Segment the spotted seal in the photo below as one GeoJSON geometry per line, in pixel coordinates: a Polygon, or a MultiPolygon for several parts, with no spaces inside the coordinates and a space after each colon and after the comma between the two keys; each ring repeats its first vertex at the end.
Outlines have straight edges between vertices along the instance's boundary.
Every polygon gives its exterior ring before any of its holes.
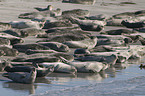
{"type": "Polygon", "coordinates": [[[32,66],[20,66],[19,64],[18,66],[6,66],[4,70],[7,72],[31,72],[31,71],[34,66],[36,68],[37,74],[36,77],[43,77],[51,73],[54,71],[54,66],[50,66],[51,67],[45,68],[45,67],[41,67],[37,63],[33,62],[32,66]],[[33,66],[33,67],[32,67],[33,66]]]}
{"type": "Polygon", "coordinates": [[[28,51],[27,49],[25,53],[27,54],[27,55],[39,53],[45,53],[49,54],[52,53],[56,53],[58,51],[50,50],[36,50],[28,49],[28,51]]]}
{"type": "Polygon", "coordinates": [[[75,9],[71,10],[67,10],[62,12],[62,15],[66,15],[77,16],[87,16],[91,13],[87,10],[79,9],[75,9]]]}
{"type": "Polygon", "coordinates": [[[4,52],[4,56],[17,56],[19,54],[18,50],[14,49],[15,48],[10,48],[5,46],[1,46],[0,49],[1,50],[4,52]]]}
{"type": "Polygon", "coordinates": [[[73,66],[60,62],[53,62],[51,63],[45,62],[41,63],[38,64],[45,66],[46,67],[52,66],[53,64],[54,68],[54,72],[64,73],[75,74],[77,71],[77,69],[73,66]]]}
{"type": "Polygon", "coordinates": [[[14,48],[21,52],[24,52],[29,49],[38,50],[47,50],[51,49],[47,47],[36,43],[32,43],[34,44],[14,44],[13,47],[14,48]]]}
{"type": "Polygon", "coordinates": [[[84,48],[91,49],[95,47],[97,43],[97,37],[95,36],[93,36],[88,39],[86,39],[78,41],[67,41],[62,44],[65,44],[71,48],[84,48]]]}
{"type": "Polygon", "coordinates": [[[115,64],[118,58],[117,55],[113,54],[109,56],[100,56],[102,55],[98,56],[93,56],[93,55],[81,57],[76,58],[76,60],[83,61],[94,61],[106,63],[110,65],[110,64],[113,65],[115,64]]]}
{"type": "Polygon", "coordinates": [[[116,30],[111,30],[103,32],[102,34],[115,35],[120,35],[127,34],[138,33],[134,31],[133,32],[127,29],[118,29],[116,30]]]}
{"type": "Polygon", "coordinates": [[[41,22],[31,21],[14,21],[10,22],[10,23],[13,29],[14,28],[20,29],[29,28],[33,28],[40,29],[44,26],[44,22],[40,23],[41,22]]]}
{"type": "Polygon", "coordinates": [[[15,82],[27,84],[31,84],[35,82],[35,80],[37,72],[35,68],[33,68],[29,74],[28,72],[23,74],[13,72],[3,73],[2,76],[10,79],[14,81],[15,82]]]}
{"type": "Polygon", "coordinates": [[[68,52],[69,51],[69,47],[68,46],[61,43],[55,42],[38,42],[38,44],[46,46],[50,48],[51,49],[56,50],[54,51],[64,52],[68,52]]]}
{"type": "Polygon", "coordinates": [[[92,73],[99,72],[108,68],[109,66],[109,65],[104,63],[98,62],[71,62],[66,60],[65,58],[61,57],[60,57],[62,61],[63,62],[69,65],[74,66],[77,70],[77,72],[79,72],[92,73]]]}

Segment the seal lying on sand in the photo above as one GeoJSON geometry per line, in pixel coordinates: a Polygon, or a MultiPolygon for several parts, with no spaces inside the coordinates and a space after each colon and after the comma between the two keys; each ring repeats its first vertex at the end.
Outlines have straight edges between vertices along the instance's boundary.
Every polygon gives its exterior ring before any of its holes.
{"type": "Polygon", "coordinates": [[[33,28],[40,29],[44,26],[44,22],[40,23],[41,22],[31,21],[12,21],[14,22],[10,22],[10,23],[13,29],[14,28],[20,29],[29,28],[33,28]]]}
{"type": "Polygon", "coordinates": [[[17,56],[19,54],[18,50],[17,50],[13,48],[5,47],[6,46],[2,47],[0,45],[0,50],[4,51],[5,55],[3,56],[17,56]]]}
{"type": "Polygon", "coordinates": [[[87,10],[78,9],[75,9],[71,10],[67,10],[62,12],[62,15],[66,15],[77,16],[87,16],[91,13],[87,10]]]}
{"type": "Polygon", "coordinates": [[[123,20],[121,23],[123,25],[128,28],[131,28],[132,29],[145,27],[145,22],[131,22],[123,20]]]}
{"type": "Polygon", "coordinates": [[[68,21],[63,20],[63,21],[50,22],[46,22],[44,25],[43,29],[47,29],[57,27],[72,27],[72,23],[68,21]]]}
{"type": "Polygon", "coordinates": [[[92,49],[89,51],[94,52],[111,52],[116,50],[113,50],[111,46],[99,45],[101,46],[96,46],[92,49]]]}
{"type": "Polygon", "coordinates": [[[0,31],[2,31],[6,30],[11,29],[11,25],[9,23],[1,22],[0,23],[0,31]]]}
{"type": "Polygon", "coordinates": [[[62,2],[66,3],[64,2],[69,3],[71,3],[82,4],[95,5],[93,4],[97,1],[95,0],[63,0],[62,2]]]}
{"type": "Polygon", "coordinates": [[[137,32],[133,32],[129,30],[125,29],[118,29],[116,30],[111,30],[104,32],[100,33],[103,34],[113,35],[117,35],[130,34],[135,33],[137,32]]]}
{"type": "Polygon", "coordinates": [[[38,50],[47,50],[51,49],[47,47],[36,43],[32,43],[34,44],[17,44],[13,45],[13,49],[14,48],[21,52],[24,52],[29,49],[38,50]]]}
{"type": "Polygon", "coordinates": [[[101,31],[104,27],[100,25],[88,24],[79,24],[79,25],[82,30],[89,31],[101,31]]]}
{"type": "Polygon", "coordinates": [[[16,62],[37,62],[35,63],[39,62],[37,63],[42,62],[56,62],[60,61],[59,58],[59,56],[61,56],[66,59],[70,61],[73,61],[74,60],[74,56],[66,53],[57,52],[55,53],[47,54],[43,53],[39,53],[28,55],[24,55],[18,56],[11,61],[16,62]]]}
{"type": "Polygon", "coordinates": [[[46,34],[42,35],[44,34],[37,35],[37,38],[46,38],[38,41],[36,42],[58,42],[62,43],[68,41],[78,41],[86,39],[89,39],[89,35],[91,34],[85,34],[85,32],[75,31],[76,32],[73,31],[68,32],[70,33],[65,32],[67,33],[63,32],[57,32],[46,34]]]}
{"type": "Polygon", "coordinates": [[[66,45],[61,43],[55,42],[38,42],[38,44],[46,46],[50,48],[51,49],[56,50],[54,51],[64,52],[68,52],[69,51],[69,47],[66,45]]]}
{"type": "Polygon", "coordinates": [[[42,65],[46,67],[54,66],[54,72],[58,72],[65,73],[75,74],[77,71],[77,70],[74,66],[68,65],[64,63],[60,62],[54,62],[50,63],[46,62],[42,62],[44,63],[39,63],[39,65],[42,65]]]}
{"type": "Polygon", "coordinates": [[[52,5],[48,5],[47,8],[42,8],[36,7],[33,9],[39,10],[37,11],[41,11],[52,10],[53,8],[53,6],[52,5]]]}
{"type": "Polygon", "coordinates": [[[87,55],[91,53],[90,52],[88,49],[79,48],[74,51],[74,56],[78,57],[81,56],[87,55]]]}
{"type": "Polygon", "coordinates": [[[27,55],[39,53],[45,53],[49,54],[52,53],[56,53],[58,51],[50,50],[36,50],[28,49],[28,51],[27,49],[25,53],[27,54],[27,55]]]}
{"type": "Polygon", "coordinates": [[[109,65],[104,63],[98,62],[71,62],[62,57],[60,57],[62,61],[63,62],[69,65],[74,66],[77,70],[77,72],[79,72],[92,73],[99,72],[108,68],[109,66],[109,65]]]}
{"type": "Polygon", "coordinates": [[[0,38],[0,45],[10,45],[10,40],[5,38],[0,38]]]}
{"type": "Polygon", "coordinates": [[[18,37],[5,33],[1,32],[3,33],[0,33],[0,38],[4,38],[10,40],[11,45],[19,43],[23,43],[24,41],[22,38],[18,37]]]}
{"type": "Polygon", "coordinates": [[[10,72],[2,74],[2,76],[6,77],[14,81],[15,82],[27,84],[31,84],[35,82],[35,80],[37,72],[35,68],[33,68],[30,73],[26,72],[22,74],[20,73],[14,72],[10,72]]]}
{"type": "Polygon", "coordinates": [[[89,55],[91,56],[87,55],[89,56],[79,57],[78,57],[74,60],[85,61],[94,61],[106,63],[110,65],[114,65],[116,62],[118,58],[117,55],[111,54],[113,55],[107,56],[100,56],[102,55],[98,56],[89,55]]]}
{"type": "Polygon", "coordinates": [[[95,47],[97,43],[97,37],[96,36],[92,36],[92,37],[89,38],[91,39],[86,39],[79,41],[67,41],[63,43],[67,45],[71,48],[82,48],[91,49],[95,47]]]}

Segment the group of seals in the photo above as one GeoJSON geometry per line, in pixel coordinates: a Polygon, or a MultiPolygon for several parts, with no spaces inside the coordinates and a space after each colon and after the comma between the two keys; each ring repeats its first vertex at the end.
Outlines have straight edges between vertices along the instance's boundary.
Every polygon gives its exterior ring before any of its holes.
{"type": "MultiPolygon", "coordinates": [[[[129,14],[128,13],[119,15],[115,15],[110,18],[109,19],[101,15],[95,16],[89,16],[89,11],[87,10],[80,9],[66,10],[62,12],[59,8],[53,10],[51,4],[46,8],[35,8],[37,12],[24,13],[19,15],[19,18],[30,19],[29,21],[14,21],[10,22],[11,29],[7,28],[3,30],[0,36],[2,38],[0,43],[3,45],[13,46],[10,48],[0,47],[1,54],[5,54],[7,56],[14,56],[14,58],[8,62],[11,64],[7,66],[4,65],[6,73],[2,75],[16,82],[23,83],[34,83],[36,77],[43,77],[49,74],[54,71],[54,72],[74,74],[78,72],[87,73],[92,73],[99,72],[103,71],[111,66],[117,65],[117,63],[121,63],[127,61],[131,57],[135,58],[139,55],[138,52],[143,52],[145,49],[143,46],[138,48],[138,46],[132,47],[128,45],[138,41],[141,41],[144,46],[144,37],[139,35],[133,36],[129,34],[135,34],[139,32],[132,32],[129,30],[122,29],[103,32],[104,26],[108,25],[110,21],[114,22],[113,19],[119,19],[119,23],[117,20],[117,23],[128,28],[138,28],[143,27],[143,23],[131,23],[123,21],[126,17],[128,21],[129,15],[133,16],[133,13],[129,14]],[[30,43],[32,42],[22,44],[26,36],[36,36],[38,40],[34,43],[30,43]],[[18,55],[19,52],[25,55],[18,55]],[[72,49],[74,49],[74,53],[71,53],[72,49]],[[91,34],[96,32],[98,34],[91,34]]],[[[138,14],[144,14],[144,11],[139,11],[134,13],[136,18],[141,15],[138,14]]]]}

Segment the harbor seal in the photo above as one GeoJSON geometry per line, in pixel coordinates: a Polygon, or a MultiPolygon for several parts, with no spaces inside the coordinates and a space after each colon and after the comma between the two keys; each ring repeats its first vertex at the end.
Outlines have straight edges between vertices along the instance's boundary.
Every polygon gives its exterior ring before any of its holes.
{"type": "Polygon", "coordinates": [[[47,50],[51,49],[47,47],[36,43],[31,43],[33,44],[14,44],[13,47],[14,48],[21,52],[24,52],[29,49],[38,50],[47,50]]]}
{"type": "Polygon", "coordinates": [[[66,45],[61,43],[55,42],[38,42],[38,44],[46,46],[53,50],[60,52],[68,52],[69,51],[69,47],[66,45]]]}
{"type": "Polygon", "coordinates": [[[27,72],[22,74],[20,73],[13,72],[3,73],[2,76],[7,78],[13,80],[14,82],[27,84],[31,84],[35,82],[37,72],[35,68],[33,68],[30,73],[27,72]]]}
{"type": "Polygon", "coordinates": [[[4,53],[4,56],[14,56],[14,57],[18,55],[19,54],[18,50],[14,49],[15,48],[11,48],[4,46],[0,46],[0,51],[1,49],[4,53]]]}
{"type": "Polygon", "coordinates": [[[34,9],[39,10],[37,11],[41,11],[52,10],[53,8],[53,6],[51,5],[49,5],[45,8],[34,7],[34,9]]]}
{"type": "Polygon", "coordinates": [[[93,36],[88,39],[86,39],[78,41],[67,41],[62,44],[65,44],[71,48],[82,48],[91,49],[95,47],[97,43],[97,37],[95,36],[93,36]]]}

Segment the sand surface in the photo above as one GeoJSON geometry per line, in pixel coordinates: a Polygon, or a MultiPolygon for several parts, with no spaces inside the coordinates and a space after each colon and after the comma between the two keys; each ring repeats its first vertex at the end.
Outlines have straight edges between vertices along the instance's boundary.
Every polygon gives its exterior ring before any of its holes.
{"type": "MultiPolygon", "coordinates": [[[[131,65],[127,66],[127,69],[116,69],[110,68],[108,72],[100,74],[79,74],[76,76],[71,75],[67,74],[52,74],[49,76],[45,78],[39,78],[37,79],[35,84],[30,85],[24,84],[19,84],[11,82],[7,79],[0,76],[0,92],[1,96],[26,96],[30,95],[49,96],[47,95],[54,96],[60,96],[64,95],[65,96],[80,96],[80,95],[84,96],[88,96],[90,90],[90,95],[93,96],[97,96],[96,94],[100,94],[98,96],[126,96],[124,95],[126,92],[127,96],[135,96],[129,92],[139,91],[142,93],[135,93],[133,94],[144,95],[143,90],[145,89],[145,85],[142,81],[141,83],[144,87],[136,87],[139,89],[135,89],[131,90],[131,88],[133,88],[137,86],[140,86],[140,84],[136,83],[134,79],[131,79],[137,76],[144,76],[145,70],[139,70],[138,65],[135,64],[140,64],[140,62],[138,62],[133,65],[131,65]],[[124,86],[120,84],[119,83],[119,81],[115,81],[116,79],[126,83],[122,83],[125,85],[129,84],[126,80],[132,80],[132,86],[127,85],[129,86],[122,87],[124,86]],[[117,83],[120,87],[119,91],[117,90],[119,87],[114,87],[117,83]],[[106,86],[106,89],[105,89],[101,86],[106,86]],[[113,86],[114,91],[110,89],[113,86]],[[130,91],[127,92],[124,88],[125,88],[130,91]],[[83,88],[87,89],[85,90],[85,92],[83,88]],[[100,87],[101,91],[97,89],[99,89],[100,87]],[[105,92],[109,92],[107,93],[105,95],[105,92]],[[105,83],[105,82],[109,82],[110,83],[105,83]],[[95,91],[92,90],[96,89],[95,91]]],[[[141,10],[145,10],[145,0],[97,0],[95,4],[93,5],[84,5],[78,4],[62,3],[61,1],[53,2],[49,2],[46,0],[0,0],[0,22],[21,21],[25,20],[23,19],[19,19],[18,16],[19,14],[27,12],[31,12],[36,11],[33,7],[46,7],[47,5],[51,5],[55,8],[53,9],[59,8],[63,10],[61,11],[72,9],[85,9],[90,11],[90,15],[106,14],[108,16],[124,12],[129,12],[141,10]],[[137,4],[124,4],[123,6],[119,6],[120,2],[125,2],[127,1],[131,1],[137,4]],[[105,3],[105,6],[101,5],[105,3]]],[[[105,31],[106,30],[118,29],[120,27],[105,27],[105,31]]],[[[28,37],[26,42],[32,41],[34,42],[35,37],[31,38],[32,37],[28,37]]],[[[139,78],[139,77],[136,79],[141,81],[145,79],[143,78],[139,78]]]]}

